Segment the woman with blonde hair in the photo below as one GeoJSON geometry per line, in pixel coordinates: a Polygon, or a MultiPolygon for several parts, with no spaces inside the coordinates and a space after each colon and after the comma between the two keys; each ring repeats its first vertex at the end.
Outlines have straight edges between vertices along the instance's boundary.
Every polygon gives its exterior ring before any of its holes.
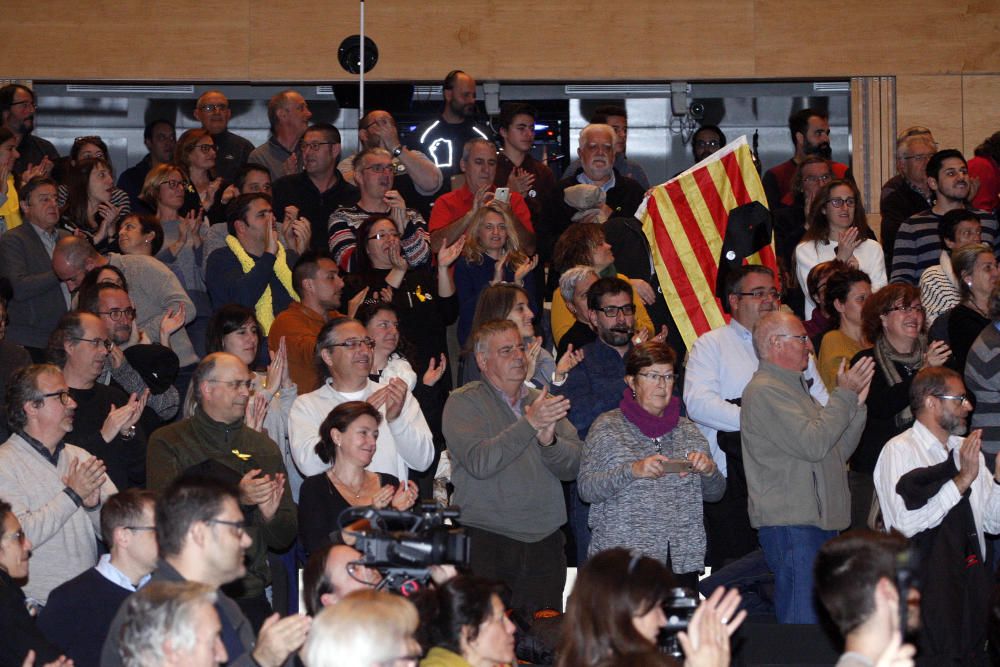
{"type": "Polygon", "coordinates": [[[460,345],[464,345],[470,333],[476,304],[480,293],[486,286],[503,282],[511,282],[524,288],[535,303],[536,293],[533,272],[538,260],[537,256],[529,257],[521,251],[510,207],[506,204],[493,200],[475,211],[465,234],[465,244],[462,256],[455,262],[455,280],[459,302],[458,336],[460,345]]]}
{"type": "Polygon", "coordinates": [[[419,621],[417,610],[411,602],[403,597],[380,591],[362,590],[349,594],[336,604],[325,608],[315,617],[300,656],[307,667],[416,667],[421,656],[419,646],[413,636],[419,621]]]}

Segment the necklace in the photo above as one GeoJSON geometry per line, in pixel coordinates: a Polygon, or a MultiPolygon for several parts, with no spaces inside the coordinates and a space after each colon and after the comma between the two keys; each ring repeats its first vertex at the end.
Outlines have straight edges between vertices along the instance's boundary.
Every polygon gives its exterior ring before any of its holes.
{"type": "Polygon", "coordinates": [[[975,303],[974,299],[970,298],[971,299],[967,299],[967,303],[977,312],[984,317],[989,318],[988,314],[981,308],[975,303]]]}
{"type": "Polygon", "coordinates": [[[356,490],[340,478],[337,474],[334,468],[330,467],[329,473],[334,477],[333,481],[343,487],[351,493],[353,494],[355,499],[359,499],[365,486],[367,480],[367,476],[363,477],[361,484],[356,490]]]}

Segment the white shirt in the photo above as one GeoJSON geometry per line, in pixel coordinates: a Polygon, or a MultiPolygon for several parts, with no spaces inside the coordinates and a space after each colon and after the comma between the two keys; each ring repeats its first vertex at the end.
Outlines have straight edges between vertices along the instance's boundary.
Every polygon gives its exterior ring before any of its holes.
{"type": "Polygon", "coordinates": [[[98,573],[112,583],[130,591],[134,592],[146,584],[151,578],[151,573],[144,575],[140,580],[138,586],[133,586],[129,578],[112,564],[110,554],[103,554],[95,567],[98,573]]]}
{"type": "MultiPolygon", "coordinates": [[[[941,464],[950,456],[954,458],[956,466],[960,469],[959,451],[963,438],[950,435],[946,447],[918,420],[914,426],[888,441],[880,454],[874,473],[874,482],[886,529],[894,528],[909,537],[940,524],[949,511],[961,500],[961,494],[953,480],[946,482],[937,493],[924,506],[914,510],[907,510],[902,497],[896,491],[896,485],[903,475],[913,470],[941,464]]],[[[992,473],[986,466],[984,458],[980,453],[978,475],[972,484],[970,500],[982,554],[985,554],[984,530],[991,533],[1000,532],[1000,487],[994,482],[992,473]]]]}
{"type": "MultiPolygon", "coordinates": [[[[686,365],[683,395],[689,418],[694,421],[709,443],[712,456],[722,473],[727,475],[726,454],[717,446],[717,431],[740,431],[740,407],[727,401],[742,397],[743,391],[758,368],[759,362],[752,344],[752,333],[733,318],[729,324],[705,333],[696,340],[689,353],[686,365]]],[[[822,405],[827,405],[829,396],[816,368],[815,361],[811,356],[804,376],[811,382],[810,394],[822,405]]]]}
{"type": "MultiPolygon", "coordinates": [[[[807,284],[807,276],[813,267],[820,263],[835,259],[837,244],[833,242],[810,241],[799,244],[796,248],[796,267],[798,280],[803,289],[807,284]]],[[[858,261],[859,269],[867,274],[871,280],[872,293],[876,291],[887,284],[887,278],[882,247],[877,242],[867,238],[855,250],[853,255],[858,261]]],[[[805,311],[806,319],[811,318],[813,309],[817,306],[804,288],[805,295],[805,311]]]]}
{"type": "MultiPolygon", "coordinates": [[[[389,423],[385,417],[385,406],[378,408],[384,419],[380,422],[375,454],[368,467],[369,471],[393,475],[402,481],[408,480],[408,469],[423,471],[431,465],[434,455],[432,434],[413,393],[407,392],[399,417],[389,423]]],[[[314,448],[319,439],[319,427],[331,410],[343,402],[366,399],[383,386],[370,380],[364,389],[358,392],[342,393],[332,387],[331,381],[328,377],[323,386],[312,392],[299,396],[292,405],[288,423],[291,452],[295,463],[305,477],[321,473],[331,467],[321,461],[314,448]]]]}

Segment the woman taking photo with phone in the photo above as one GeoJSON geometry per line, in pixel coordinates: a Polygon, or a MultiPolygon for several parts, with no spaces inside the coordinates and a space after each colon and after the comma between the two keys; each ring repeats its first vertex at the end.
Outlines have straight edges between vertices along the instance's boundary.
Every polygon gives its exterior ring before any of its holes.
{"type": "Polygon", "coordinates": [[[581,500],[592,503],[589,522],[592,532],[589,555],[614,547],[631,548],[659,561],[671,569],[679,585],[694,588],[704,564],[706,538],[703,525],[702,502],[719,500],[724,493],[726,480],[710,457],[707,440],[690,420],[680,416],[680,398],[673,395],[675,354],[666,343],[653,340],[634,347],[625,357],[626,388],[618,409],[604,413],[595,421],[586,438],[578,479],[581,500]]]}

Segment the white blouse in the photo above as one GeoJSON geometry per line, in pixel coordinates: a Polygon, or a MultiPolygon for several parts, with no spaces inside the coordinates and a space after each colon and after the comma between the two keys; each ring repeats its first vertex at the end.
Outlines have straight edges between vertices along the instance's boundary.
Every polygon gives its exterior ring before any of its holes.
{"type": "MultiPolygon", "coordinates": [[[[798,280],[805,294],[805,318],[809,320],[816,305],[811,298],[806,287],[808,274],[817,264],[835,259],[837,245],[829,241],[807,241],[799,244],[796,249],[796,268],[798,280]]],[[[888,283],[887,278],[882,247],[878,242],[867,238],[855,250],[853,255],[858,261],[859,269],[867,274],[871,280],[872,292],[876,291],[888,283]]]]}

